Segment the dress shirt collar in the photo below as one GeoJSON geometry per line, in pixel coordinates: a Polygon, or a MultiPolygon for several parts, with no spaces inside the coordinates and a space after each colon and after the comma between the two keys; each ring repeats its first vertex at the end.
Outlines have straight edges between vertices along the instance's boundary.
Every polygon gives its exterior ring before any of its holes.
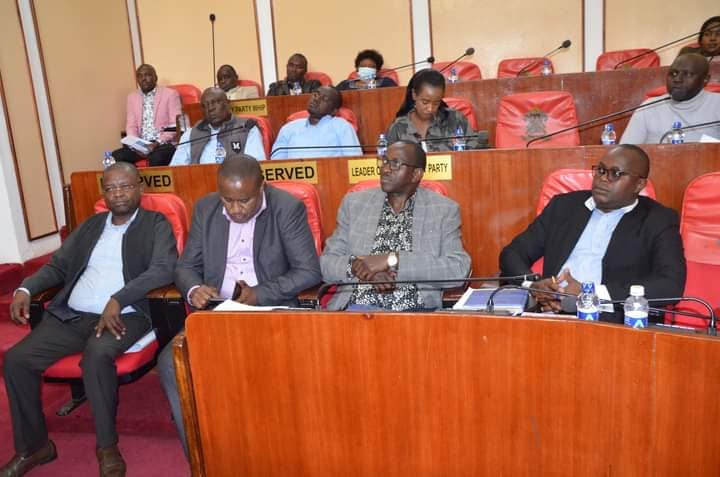
{"type": "MultiPolygon", "coordinates": [[[[622,210],[623,215],[632,211],[636,207],[639,201],[636,197],[634,202],[629,205],[616,210],[622,210]]],[[[585,205],[591,212],[596,209],[596,205],[594,200],[592,196],[585,201],[585,205]]],[[[615,210],[611,211],[607,213],[615,212],[615,210]]],[[[597,210],[601,213],[602,211],[597,210]]]]}
{"type": "Polygon", "coordinates": [[[147,93],[144,93],[141,89],[139,90],[141,95],[146,98],[149,97],[153,97],[155,96],[157,91],[157,86],[147,93]]]}

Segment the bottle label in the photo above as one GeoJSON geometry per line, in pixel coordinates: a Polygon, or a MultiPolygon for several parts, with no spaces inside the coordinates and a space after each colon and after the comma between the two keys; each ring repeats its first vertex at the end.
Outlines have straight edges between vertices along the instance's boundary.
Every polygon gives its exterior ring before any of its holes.
{"type": "Polygon", "coordinates": [[[648,324],[648,316],[647,312],[639,311],[630,311],[625,313],[624,324],[630,327],[639,329],[640,328],[647,328],[648,324]]]}
{"type": "Polygon", "coordinates": [[[599,321],[599,311],[595,310],[591,311],[584,311],[578,310],[577,312],[577,316],[579,320],[592,321],[599,321]]]}
{"type": "Polygon", "coordinates": [[[453,150],[456,151],[465,151],[466,149],[466,145],[464,144],[454,144],[453,146],[453,150]]]}

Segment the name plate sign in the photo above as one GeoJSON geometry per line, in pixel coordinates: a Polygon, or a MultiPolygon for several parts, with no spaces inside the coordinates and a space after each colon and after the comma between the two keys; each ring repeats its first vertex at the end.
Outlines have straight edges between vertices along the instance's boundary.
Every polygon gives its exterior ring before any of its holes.
{"type": "Polygon", "coordinates": [[[297,161],[291,162],[261,161],[260,163],[265,179],[270,182],[278,180],[287,180],[303,182],[314,184],[318,184],[318,174],[316,161],[297,161]]]}
{"type": "Polygon", "coordinates": [[[240,115],[247,114],[262,116],[267,116],[268,112],[266,99],[253,99],[247,100],[230,101],[230,109],[232,113],[240,115]]]}
{"type": "MultiPolygon", "coordinates": [[[[373,158],[371,159],[351,159],[347,161],[348,169],[348,182],[352,184],[371,179],[379,179],[380,170],[377,164],[377,159],[373,158]]],[[[430,180],[452,180],[452,156],[447,154],[441,155],[428,155],[425,172],[423,178],[430,180]]]]}

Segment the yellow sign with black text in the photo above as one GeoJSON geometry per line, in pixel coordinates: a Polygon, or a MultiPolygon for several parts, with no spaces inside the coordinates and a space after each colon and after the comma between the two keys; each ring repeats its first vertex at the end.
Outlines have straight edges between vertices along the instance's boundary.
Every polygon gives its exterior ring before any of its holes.
{"type": "MultiPolygon", "coordinates": [[[[348,160],[348,179],[349,183],[354,184],[365,180],[378,179],[380,172],[376,158],[370,159],[354,159],[348,160]]],[[[425,172],[423,178],[430,180],[452,180],[452,155],[428,155],[427,159],[425,172]]]]}
{"type": "Polygon", "coordinates": [[[318,171],[316,161],[299,161],[291,162],[261,161],[260,163],[265,179],[270,182],[280,180],[287,180],[303,182],[314,184],[318,184],[318,171]]]}
{"type": "MultiPolygon", "coordinates": [[[[164,169],[146,168],[148,169],[139,169],[139,173],[142,181],[145,187],[145,192],[160,193],[174,192],[174,181],[172,169],[168,168],[164,169]]],[[[101,172],[96,175],[100,194],[103,194],[103,173],[101,172]]]]}
{"type": "Polygon", "coordinates": [[[239,100],[230,102],[230,109],[233,114],[243,115],[246,114],[262,116],[267,116],[268,112],[266,99],[253,99],[251,100],[239,100]]]}

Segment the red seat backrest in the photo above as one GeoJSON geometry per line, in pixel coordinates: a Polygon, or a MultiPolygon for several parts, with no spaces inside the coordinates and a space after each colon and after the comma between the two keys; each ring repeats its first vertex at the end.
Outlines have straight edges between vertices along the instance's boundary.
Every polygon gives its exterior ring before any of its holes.
{"type": "Polygon", "coordinates": [[[476,117],[474,113],[473,107],[471,103],[467,98],[451,97],[442,98],[446,104],[451,108],[456,110],[462,113],[467,119],[469,124],[475,132],[478,130],[478,125],[476,117]]]}
{"type": "Polygon", "coordinates": [[[620,62],[644,53],[649,52],[643,56],[631,61],[621,64],[619,69],[656,67],[660,66],[660,59],[658,54],[647,48],[642,48],[638,49],[630,49],[610,51],[600,54],[596,61],[596,71],[614,70],[616,65],[620,62]]]}
{"type": "MultiPolygon", "coordinates": [[[[521,76],[540,76],[546,58],[540,57],[528,57],[526,58],[513,58],[501,60],[498,66],[497,78],[517,77],[522,70],[521,76]],[[530,67],[523,71],[523,68],[527,67],[530,64],[530,67]]],[[[554,72],[554,65],[551,60],[548,59],[552,71],[554,72]]]]}
{"type": "MultiPolygon", "coordinates": [[[[399,86],[399,76],[395,70],[386,69],[382,69],[378,72],[377,77],[387,77],[393,80],[399,86]]],[[[352,80],[357,79],[358,75],[356,70],[354,70],[348,75],[347,79],[352,80]]]]}
{"type": "Polygon", "coordinates": [[[316,188],[311,184],[304,182],[282,181],[273,181],[267,183],[273,186],[283,190],[289,193],[304,203],[306,208],[308,224],[314,240],[316,249],[318,255],[322,254],[322,246],[323,242],[322,231],[322,214],[319,194],[316,188]]]}
{"type": "MultiPolygon", "coordinates": [[[[341,107],[338,111],[337,116],[342,118],[349,122],[357,133],[358,129],[358,126],[356,117],[354,113],[351,109],[345,107],[341,107]]],[[[288,122],[301,118],[305,118],[309,116],[307,109],[302,111],[298,111],[289,115],[285,122],[288,122]]]]}
{"type": "Polygon", "coordinates": [[[199,103],[202,93],[200,89],[196,86],[191,84],[176,84],[167,86],[177,91],[181,98],[182,104],[185,106],[190,104],[199,103]]]}
{"type": "Polygon", "coordinates": [[[259,97],[263,97],[264,96],[262,88],[259,83],[255,81],[247,79],[240,79],[236,82],[238,86],[252,86],[256,88],[259,97]]]}
{"type": "MultiPolygon", "coordinates": [[[[481,71],[478,65],[469,61],[459,61],[453,65],[453,67],[441,71],[446,80],[449,76],[452,68],[455,68],[457,75],[461,81],[465,81],[478,80],[482,79],[481,71]]],[[[448,66],[453,61],[445,61],[441,62],[437,62],[432,65],[432,68],[438,71],[442,70],[448,66]]]]}
{"type": "MultiPolygon", "coordinates": [[[[420,186],[447,197],[448,195],[448,191],[446,187],[443,183],[431,180],[421,180],[420,186]]],[[[348,191],[348,193],[356,192],[371,188],[381,187],[378,179],[371,179],[355,183],[348,191]]]]}
{"type": "Polygon", "coordinates": [[[305,72],[305,80],[318,80],[322,86],[332,86],[332,80],[330,76],[326,73],[317,71],[311,72],[305,72]]]}
{"type": "MultiPolygon", "coordinates": [[[[699,297],[709,302],[716,312],[720,306],[720,172],[712,172],[695,178],[687,186],[683,199],[680,228],[687,265],[687,280],[683,295],[699,297]]],[[[666,315],[666,322],[674,319],[675,323],[683,324],[701,328],[707,328],[707,320],[677,315],[671,317],[666,315]]],[[[677,305],[677,309],[707,314],[705,308],[690,302],[682,302],[677,305]]]]}
{"type": "MultiPolygon", "coordinates": [[[[524,148],[530,139],[560,130],[577,124],[577,115],[573,97],[570,93],[563,91],[536,91],[538,92],[519,93],[506,96],[500,100],[498,107],[495,145],[499,148],[524,148]]],[[[536,141],[531,147],[577,146],[581,143],[576,128],[543,141],[536,141]]]]}
{"type": "Polygon", "coordinates": [[[249,119],[255,120],[260,131],[262,138],[263,142],[263,146],[265,150],[266,158],[270,158],[270,154],[272,145],[274,141],[274,136],[272,127],[270,122],[267,117],[263,116],[241,114],[236,116],[249,119]]]}
{"type": "MultiPolygon", "coordinates": [[[[143,193],[141,200],[141,206],[145,209],[160,212],[164,215],[170,224],[177,243],[178,255],[182,254],[187,238],[189,229],[189,218],[185,204],[179,196],[171,193],[143,193]]],[[[94,209],[95,213],[106,212],[108,209],[103,198],[101,198],[95,204],[94,209]]]]}
{"type": "MultiPolygon", "coordinates": [[[[666,85],[662,85],[657,87],[650,90],[645,93],[645,100],[655,97],[661,96],[667,94],[667,90],[666,85]]],[[[720,83],[716,82],[709,82],[704,88],[706,91],[714,93],[720,93],[720,83]]]]}

